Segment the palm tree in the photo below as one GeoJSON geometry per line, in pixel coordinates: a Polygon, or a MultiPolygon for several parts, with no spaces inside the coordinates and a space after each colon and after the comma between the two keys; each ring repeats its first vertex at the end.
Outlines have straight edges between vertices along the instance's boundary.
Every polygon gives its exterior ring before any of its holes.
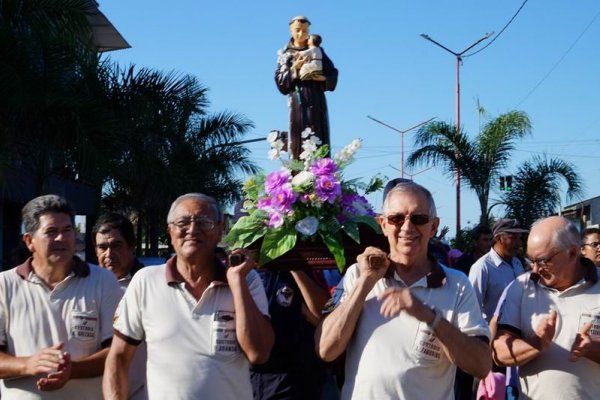
{"type": "Polygon", "coordinates": [[[236,177],[236,172],[251,173],[256,172],[256,166],[248,160],[249,150],[235,143],[253,126],[251,121],[239,114],[228,112],[210,114],[206,111],[209,104],[206,94],[207,89],[192,76],[161,72],[145,68],[137,70],[132,66],[124,70],[114,65],[108,92],[111,105],[121,131],[117,140],[120,148],[114,155],[108,166],[110,176],[105,187],[103,201],[106,208],[136,214],[138,219],[138,240],[142,239],[142,226],[146,226],[152,255],[156,255],[158,248],[159,227],[163,225],[171,201],[179,195],[188,192],[202,192],[212,195],[222,203],[231,203],[240,196],[242,184],[236,177]]]}
{"type": "Polygon", "coordinates": [[[83,81],[96,78],[95,72],[89,73],[97,63],[95,50],[91,44],[91,30],[86,17],[94,5],[88,0],[42,0],[34,2],[21,0],[8,0],[0,3],[0,133],[3,145],[0,149],[0,157],[7,163],[12,160],[22,165],[22,169],[31,171],[35,179],[36,192],[43,193],[48,177],[52,175],[76,175],[75,165],[81,158],[78,151],[85,147],[80,140],[85,136],[85,126],[98,126],[102,113],[94,112],[99,103],[85,91],[81,91],[83,81]]]}
{"type": "Polygon", "coordinates": [[[561,191],[561,184],[566,183],[567,187],[566,196],[568,201],[581,196],[583,192],[582,181],[571,163],[557,158],[536,157],[531,160],[525,161],[518,169],[513,178],[512,191],[503,193],[500,203],[506,206],[506,216],[510,218],[516,218],[525,226],[529,226],[539,218],[555,214],[560,207],[561,191]]]}
{"type": "Polygon", "coordinates": [[[531,133],[531,123],[526,113],[521,111],[510,111],[486,122],[478,135],[472,141],[464,131],[457,132],[454,126],[444,122],[433,122],[426,125],[419,130],[416,135],[416,145],[421,146],[408,157],[407,164],[412,166],[423,164],[443,167],[445,173],[452,179],[458,170],[470,188],[474,190],[479,200],[481,214],[480,223],[485,224],[489,221],[488,201],[491,184],[509,162],[511,153],[515,147],[515,141],[531,133]]]}

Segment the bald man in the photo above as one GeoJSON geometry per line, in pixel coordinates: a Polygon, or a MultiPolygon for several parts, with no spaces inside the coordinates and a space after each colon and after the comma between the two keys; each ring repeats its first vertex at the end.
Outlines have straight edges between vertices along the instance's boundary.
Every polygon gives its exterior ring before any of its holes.
{"type": "Polygon", "coordinates": [[[600,286],[598,279],[598,270],[591,261],[581,256],[581,245],[579,233],[573,223],[563,217],[551,217],[540,220],[533,225],[528,239],[527,260],[533,270],[518,277],[506,290],[500,303],[498,319],[498,330],[492,344],[494,357],[498,364],[506,366],[518,366],[522,398],[527,399],[553,398],[576,399],[600,399],[600,286]]]}

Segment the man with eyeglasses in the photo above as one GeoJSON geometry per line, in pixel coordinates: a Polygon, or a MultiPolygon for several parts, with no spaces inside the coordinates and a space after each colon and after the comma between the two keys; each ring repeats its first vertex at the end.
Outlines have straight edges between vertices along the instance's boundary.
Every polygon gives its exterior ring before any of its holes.
{"type": "Polygon", "coordinates": [[[573,223],[562,217],[548,217],[537,222],[532,226],[527,245],[527,259],[533,270],[518,277],[504,292],[498,311],[498,331],[493,342],[494,358],[499,365],[518,366],[522,398],[527,399],[553,398],[558,399],[600,399],[600,316],[600,284],[598,280],[599,269],[589,260],[581,255],[581,244],[579,232],[573,223]]]}
{"type": "MultiPolygon", "coordinates": [[[[92,240],[99,266],[110,270],[118,280],[123,292],[124,293],[135,273],[144,266],[135,256],[136,241],[133,224],[127,217],[117,213],[106,213],[99,217],[92,230],[92,240]]],[[[147,398],[146,387],[146,345],[144,341],[138,347],[129,369],[128,380],[128,400],[143,400],[147,398]]]]}
{"type": "Polygon", "coordinates": [[[346,350],[345,382],[342,391],[342,399],[452,399],[456,366],[478,377],[485,377],[491,368],[488,327],[481,314],[474,291],[464,273],[443,266],[427,253],[429,239],[434,235],[439,223],[433,198],[427,189],[413,182],[402,182],[386,194],[379,222],[390,245],[390,255],[377,248],[369,247],[357,259],[357,263],[348,268],[343,280],[343,293],[337,306],[324,320],[316,332],[316,347],[319,354],[326,361],[334,360],[346,350]]]}
{"type": "Polygon", "coordinates": [[[581,246],[582,255],[586,257],[592,261],[596,266],[600,266],[600,228],[588,228],[583,231],[582,236],[582,248],[581,246]]]}
{"type": "Polygon", "coordinates": [[[115,314],[113,345],[107,359],[103,385],[105,399],[125,399],[127,392],[127,371],[137,345],[145,340],[148,347],[147,377],[149,398],[168,399],[174,398],[191,399],[253,399],[248,364],[267,361],[274,337],[268,316],[268,305],[261,279],[254,269],[255,263],[244,250],[235,250],[232,254],[245,255],[238,265],[231,265],[226,269],[215,253],[224,229],[223,213],[214,199],[201,193],[190,193],[179,197],[174,201],[168,214],[168,232],[176,254],[163,265],[142,269],[133,278],[115,314]]]}

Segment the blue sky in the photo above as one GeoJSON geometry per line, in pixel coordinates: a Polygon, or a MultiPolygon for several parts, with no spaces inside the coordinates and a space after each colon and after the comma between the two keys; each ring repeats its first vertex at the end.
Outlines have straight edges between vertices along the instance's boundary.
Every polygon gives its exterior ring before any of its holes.
{"type": "MultiPolygon", "coordinates": [[[[423,32],[454,51],[461,51],[489,31],[499,32],[522,4],[524,0],[353,1],[216,1],[178,0],[171,2],[152,0],[100,1],[100,8],[128,41],[133,48],[110,53],[110,58],[121,63],[195,75],[208,88],[212,111],[228,110],[243,113],[256,125],[247,138],[264,137],[271,129],[288,130],[287,98],[277,91],[273,80],[277,50],[289,40],[288,20],[295,15],[304,14],[312,21],[311,32],[321,34],[324,48],[340,72],[337,90],[327,93],[333,152],[357,138],[364,140],[355,162],[345,171],[348,178],[363,177],[367,179],[378,172],[392,179],[400,175],[400,134],[369,120],[368,114],[401,130],[433,117],[451,123],[455,122],[455,57],[420,37],[423,32]]],[[[506,174],[512,174],[521,162],[535,155],[558,156],[573,163],[585,181],[585,199],[600,195],[600,58],[598,42],[600,35],[600,3],[596,0],[528,0],[519,14],[503,33],[486,50],[465,59],[460,69],[461,85],[461,124],[473,137],[479,129],[478,101],[493,116],[515,109],[527,112],[533,124],[533,135],[520,142],[506,174]]],[[[454,185],[439,169],[415,168],[404,173],[419,173],[413,178],[434,192],[442,225],[449,225],[453,237],[456,222],[454,185]]],[[[462,227],[478,222],[479,210],[475,195],[468,187],[462,186],[462,227]]],[[[249,145],[255,161],[267,171],[280,166],[267,158],[268,143],[260,142],[249,145]]],[[[405,155],[414,148],[413,136],[408,132],[405,136],[405,155]]],[[[369,197],[378,210],[382,199],[380,193],[369,197]]],[[[491,197],[499,198],[497,190],[491,197]]]]}

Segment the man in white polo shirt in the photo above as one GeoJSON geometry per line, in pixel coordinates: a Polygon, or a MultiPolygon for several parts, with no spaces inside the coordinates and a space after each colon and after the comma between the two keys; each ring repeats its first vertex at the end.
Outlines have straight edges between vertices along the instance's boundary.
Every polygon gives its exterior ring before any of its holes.
{"type": "Polygon", "coordinates": [[[74,211],[65,199],[54,195],[46,195],[34,199],[25,205],[22,214],[25,231],[23,239],[32,256],[23,264],[0,274],[0,375],[2,382],[2,399],[101,399],[101,377],[112,334],[112,320],[114,312],[122,293],[115,277],[108,271],[85,263],[75,256],[75,231],[73,223],[74,211]]]}
{"type": "Polygon", "coordinates": [[[414,182],[402,182],[389,191],[385,199],[379,222],[390,245],[390,255],[376,248],[369,247],[346,272],[343,282],[343,293],[339,304],[316,331],[317,352],[325,360],[330,362],[346,351],[346,370],[341,399],[452,399],[456,365],[474,376],[485,377],[491,368],[491,356],[488,344],[489,329],[481,314],[473,289],[466,276],[461,272],[444,267],[427,254],[428,241],[434,235],[439,223],[433,198],[428,190],[414,182]]]}
{"type": "Polygon", "coordinates": [[[581,244],[578,230],[573,223],[562,217],[550,217],[533,224],[528,240],[527,255],[533,271],[522,275],[507,288],[501,300],[498,318],[498,331],[493,342],[494,356],[498,364],[508,366],[519,366],[521,399],[600,399],[600,292],[599,271],[591,261],[581,256],[581,244]]]}
{"type": "MultiPolygon", "coordinates": [[[[127,394],[127,371],[137,345],[143,340],[147,342],[148,355],[147,372],[148,394],[150,399],[215,399],[234,400],[253,399],[248,364],[267,361],[275,338],[268,318],[268,305],[261,279],[253,268],[256,263],[249,257],[244,257],[240,264],[226,267],[215,257],[215,250],[223,232],[223,216],[214,198],[198,193],[191,193],[179,197],[172,205],[168,215],[168,231],[176,255],[163,266],[144,268],[134,276],[115,315],[113,344],[107,360],[103,386],[105,399],[125,399],[127,394]]],[[[233,254],[244,254],[243,250],[235,250],[233,254]]]]}

